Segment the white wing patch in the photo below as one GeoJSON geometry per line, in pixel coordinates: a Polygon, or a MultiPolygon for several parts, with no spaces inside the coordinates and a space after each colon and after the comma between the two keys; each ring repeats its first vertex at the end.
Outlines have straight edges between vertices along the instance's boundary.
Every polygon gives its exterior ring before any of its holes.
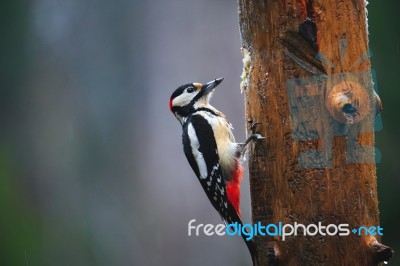
{"type": "Polygon", "coordinates": [[[192,151],[192,153],[197,163],[201,179],[206,179],[208,175],[207,172],[207,166],[202,153],[199,150],[200,145],[194,128],[191,122],[188,125],[188,134],[192,151]]]}
{"type": "Polygon", "coordinates": [[[235,141],[232,131],[232,127],[230,123],[228,123],[224,117],[216,116],[202,111],[197,113],[200,115],[212,126],[215,139],[220,141],[217,141],[217,146],[216,153],[219,154],[219,161],[221,169],[224,175],[230,174],[235,165],[234,164],[236,160],[237,143],[235,141]]]}

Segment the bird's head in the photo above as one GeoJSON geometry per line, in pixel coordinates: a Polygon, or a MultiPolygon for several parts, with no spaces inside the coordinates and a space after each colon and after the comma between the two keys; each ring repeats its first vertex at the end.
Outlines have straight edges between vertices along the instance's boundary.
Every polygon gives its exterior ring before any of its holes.
{"type": "Polygon", "coordinates": [[[223,80],[223,78],[219,78],[205,84],[197,83],[191,83],[183,85],[176,89],[171,96],[169,103],[170,109],[180,122],[183,123],[183,119],[191,114],[200,108],[207,108],[209,105],[209,101],[214,90],[223,80]]]}

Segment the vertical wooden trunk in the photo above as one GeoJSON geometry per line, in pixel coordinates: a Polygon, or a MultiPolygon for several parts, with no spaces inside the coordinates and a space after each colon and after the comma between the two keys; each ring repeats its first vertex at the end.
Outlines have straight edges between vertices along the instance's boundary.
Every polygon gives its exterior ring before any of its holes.
{"type": "Polygon", "coordinates": [[[239,14],[244,66],[241,86],[245,93],[246,119],[262,123],[257,130],[267,138],[250,150],[249,164],[253,222],[291,224],[295,222],[303,224],[349,224],[350,235],[346,236],[305,236],[301,235],[288,237],[283,241],[281,237],[256,237],[255,241],[260,254],[258,265],[373,265],[390,258],[393,250],[379,243],[379,235],[358,235],[351,232],[352,228],[379,226],[379,221],[374,146],[374,118],[380,103],[373,91],[373,85],[368,56],[368,36],[366,24],[366,1],[336,0],[239,0],[239,14]]]}

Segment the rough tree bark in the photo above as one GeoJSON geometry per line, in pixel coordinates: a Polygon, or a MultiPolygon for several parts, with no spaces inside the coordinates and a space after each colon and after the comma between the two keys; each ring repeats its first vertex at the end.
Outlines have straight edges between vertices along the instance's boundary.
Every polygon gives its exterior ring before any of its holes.
{"type": "Polygon", "coordinates": [[[259,252],[259,260],[255,265],[375,265],[390,258],[393,253],[392,249],[381,244],[379,235],[366,235],[364,230],[360,236],[351,232],[352,228],[379,226],[374,141],[374,118],[381,108],[379,97],[374,92],[368,52],[368,36],[366,24],[366,2],[361,0],[239,0],[239,14],[244,66],[241,87],[245,94],[246,116],[248,120],[263,123],[256,129],[267,139],[251,148],[249,165],[253,223],[292,223],[330,225],[349,224],[350,235],[346,236],[303,236],[301,229],[298,236],[287,237],[283,242],[281,237],[256,237],[255,241],[259,252]]]}

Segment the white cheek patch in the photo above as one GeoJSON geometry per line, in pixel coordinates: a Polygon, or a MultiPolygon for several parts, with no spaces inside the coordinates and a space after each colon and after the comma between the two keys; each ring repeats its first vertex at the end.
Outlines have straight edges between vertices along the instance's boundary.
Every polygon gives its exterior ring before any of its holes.
{"type": "Polygon", "coordinates": [[[188,129],[188,134],[190,141],[192,152],[197,163],[199,170],[200,178],[202,179],[206,179],[207,177],[207,166],[202,153],[199,150],[200,145],[195,131],[193,125],[189,122],[188,129]]]}
{"type": "Polygon", "coordinates": [[[172,102],[172,106],[184,106],[188,104],[189,103],[193,97],[189,94],[188,93],[184,93],[174,98],[174,100],[172,102]]]}

